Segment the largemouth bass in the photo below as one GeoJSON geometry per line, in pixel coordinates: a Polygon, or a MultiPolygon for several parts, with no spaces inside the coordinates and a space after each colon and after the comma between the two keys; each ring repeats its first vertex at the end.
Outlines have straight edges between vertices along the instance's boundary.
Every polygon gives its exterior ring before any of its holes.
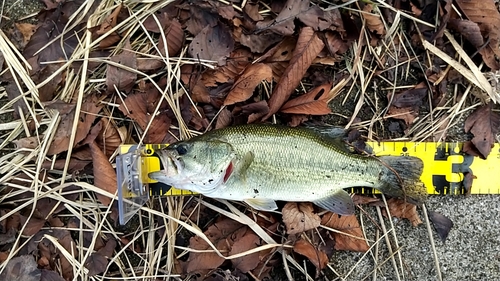
{"type": "Polygon", "coordinates": [[[377,157],[352,153],[340,137],[332,137],[310,129],[261,124],[230,127],[211,131],[205,134],[173,144],[157,152],[163,166],[162,170],[150,173],[149,177],[160,182],[215,198],[243,201],[255,209],[268,211],[277,209],[276,201],[309,201],[327,210],[344,215],[353,213],[355,208],[351,196],[343,189],[350,187],[373,187],[390,196],[410,199],[418,204],[425,198],[426,192],[423,183],[419,180],[424,164],[419,158],[411,157],[387,156],[377,157]]]}

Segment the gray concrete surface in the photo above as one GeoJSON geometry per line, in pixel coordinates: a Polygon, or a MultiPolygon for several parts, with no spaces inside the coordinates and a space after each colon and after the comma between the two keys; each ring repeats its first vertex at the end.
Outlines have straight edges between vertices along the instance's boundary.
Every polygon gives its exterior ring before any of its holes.
{"type": "MultiPolygon", "coordinates": [[[[445,243],[441,241],[433,228],[433,234],[443,280],[500,280],[500,195],[472,195],[468,197],[456,196],[431,196],[426,205],[428,210],[437,211],[448,217],[453,221],[454,225],[445,243]]],[[[438,280],[432,251],[427,230],[425,223],[413,228],[408,221],[393,219],[403,259],[405,270],[405,280],[438,280]]],[[[354,253],[339,253],[334,258],[338,263],[333,266],[341,276],[345,276],[361,257],[363,254],[354,253]]],[[[372,257],[366,257],[345,280],[373,280],[370,274],[374,267],[374,263],[372,257]]],[[[390,261],[380,267],[376,280],[398,280],[390,261]]],[[[388,257],[387,249],[382,249],[380,253],[382,259],[388,257]]],[[[418,210],[423,221],[423,210],[418,210]]]]}

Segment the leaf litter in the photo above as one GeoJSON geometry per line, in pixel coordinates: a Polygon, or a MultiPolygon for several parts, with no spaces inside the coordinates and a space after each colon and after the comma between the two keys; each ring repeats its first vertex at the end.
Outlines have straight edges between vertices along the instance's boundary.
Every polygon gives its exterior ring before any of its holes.
{"type": "MultiPolygon", "coordinates": [[[[481,4],[464,1],[412,4],[404,2],[391,6],[387,3],[354,1],[334,4],[300,1],[245,2],[228,4],[221,1],[177,1],[145,6],[126,2],[44,1],[47,7],[37,15],[38,25],[16,22],[13,32],[1,36],[3,96],[9,101],[2,109],[2,115],[13,113],[17,127],[2,137],[2,150],[12,140],[21,153],[7,149],[2,159],[2,179],[9,187],[1,188],[0,231],[2,274],[10,274],[20,261],[30,266],[18,272],[24,279],[35,275],[37,280],[85,279],[90,276],[112,278],[127,277],[133,274],[170,278],[200,273],[199,279],[252,277],[259,280],[269,275],[272,268],[292,266],[307,277],[307,268],[297,262],[301,256],[316,268],[316,279],[336,265],[334,251],[369,251],[374,240],[364,230],[365,221],[355,216],[340,216],[319,210],[306,203],[286,203],[280,214],[247,212],[238,219],[219,213],[188,218],[181,211],[189,198],[170,198],[153,203],[136,218],[139,224],[120,230],[116,224],[116,206],[111,203],[116,190],[116,175],[112,165],[119,145],[125,143],[167,143],[209,130],[240,124],[272,121],[297,126],[307,121],[322,122],[331,118],[340,118],[339,125],[346,125],[355,110],[357,116],[355,125],[372,140],[399,139],[419,141],[433,140],[439,131],[443,137],[451,125],[474,110],[465,121],[464,130],[475,135],[467,145],[468,152],[487,158],[499,130],[498,97],[484,85],[497,80],[500,15],[492,0],[481,4]],[[343,105],[359,103],[358,109],[349,108],[347,113],[330,105],[341,100],[343,105]],[[470,43],[457,47],[446,29],[470,43]],[[137,274],[146,263],[166,266],[137,274]],[[145,227],[162,220],[154,234],[145,227]],[[22,238],[29,242],[19,249],[22,238]],[[143,262],[133,261],[137,255],[143,262]]],[[[405,218],[415,225],[421,223],[415,204],[389,199],[386,207],[392,216],[405,218]]],[[[354,198],[361,211],[370,213],[371,205],[382,206],[380,198],[354,198]]],[[[451,222],[439,220],[435,226],[444,241],[451,222]]],[[[468,173],[469,186],[475,176],[468,173]]]]}

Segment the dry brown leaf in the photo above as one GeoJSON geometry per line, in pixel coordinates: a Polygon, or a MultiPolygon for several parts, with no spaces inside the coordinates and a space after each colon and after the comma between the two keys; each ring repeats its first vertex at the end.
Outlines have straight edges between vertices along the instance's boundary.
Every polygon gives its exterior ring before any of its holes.
{"type": "Polygon", "coordinates": [[[499,47],[500,43],[500,14],[493,0],[479,1],[457,0],[456,3],[461,10],[469,20],[478,24],[481,34],[483,38],[488,38],[487,45],[479,49],[485,63],[489,67],[493,70],[500,70],[500,64],[495,57],[500,57],[500,51],[499,47]]]}
{"type": "MultiPolygon", "coordinates": [[[[413,226],[417,226],[422,223],[422,222],[418,214],[416,209],[416,205],[406,202],[402,199],[390,198],[392,199],[387,200],[387,205],[388,205],[391,216],[399,218],[403,218],[407,219],[411,222],[413,226]]],[[[384,208],[384,214],[386,214],[384,208]]]]}
{"type": "Polygon", "coordinates": [[[269,108],[267,102],[263,100],[264,101],[261,101],[244,105],[241,108],[241,113],[248,116],[247,122],[248,124],[253,123],[259,120],[269,112],[269,108]]]}
{"type": "Polygon", "coordinates": [[[283,221],[287,229],[287,233],[291,235],[301,233],[305,231],[317,228],[320,224],[321,219],[318,215],[314,213],[314,208],[312,203],[297,203],[289,202],[283,207],[282,211],[283,217],[283,221]]]}
{"type": "Polygon", "coordinates": [[[223,108],[219,114],[217,118],[215,129],[225,128],[226,127],[230,125],[232,121],[232,114],[227,108],[223,108]]]}
{"type": "MultiPolygon", "coordinates": [[[[417,107],[423,104],[423,98],[427,97],[427,92],[428,90],[425,82],[422,82],[418,84],[413,88],[400,93],[396,93],[393,98],[391,105],[401,108],[408,107],[417,107]]],[[[388,93],[388,98],[390,101],[390,94],[392,93],[388,93]]]]}
{"type": "Polygon", "coordinates": [[[207,88],[204,84],[198,71],[196,70],[194,65],[186,64],[181,67],[181,79],[184,84],[188,86],[191,99],[195,102],[210,103],[210,94],[207,88]]]}
{"type": "Polygon", "coordinates": [[[41,275],[41,271],[37,268],[37,264],[35,260],[33,255],[25,255],[23,256],[15,257],[8,261],[3,270],[0,274],[0,280],[19,281],[40,281],[41,275]]]}
{"type": "Polygon", "coordinates": [[[414,108],[410,107],[400,108],[391,106],[387,112],[387,116],[385,117],[389,117],[402,120],[405,121],[405,122],[408,127],[413,124],[414,121],[418,114],[414,108]]]}
{"type": "Polygon", "coordinates": [[[450,231],[454,224],[453,223],[449,218],[437,212],[431,211],[429,211],[429,215],[428,213],[429,218],[433,225],[438,235],[444,244],[446,240],[450,231]]]}
{"type": "Polygon", "coordinates": [[[182,48],[185,39],[185,35],[181,25],[177,19],[174,19],[169,22],[164,31],[166,39],[166,44],[162,37],[159,38],[158,48],[163,56],[166,56],[167,53],[169,57],[177,54],[182,48]],[[166,54],[165,50],[169,50],[166,54]]]}
{"type": "MultiPolygon", "coordinates": [[[[154,118],[144,139],[144,143],[162,143],[167,136],[171,121],[165,112],[167,107],[166,103],[162,101],[162,97],[158,90],[150,84],[142,85],[140,90],[128,95],[126,99],[124,100],[125,104],[121,104],[119,108],[124,114],[133,119],[142,130],[146,130],[148,124],[151,118],[154,118]],[[159,109],[160,114],[154,116],[155,110],[159,102],[162,102],[159,109]]],[[[189,110],[187,106],[185,110],[189,110]]]]}
{"type": "Polygon", "coordinates": [[[230,55],[234,48],[234,40],[231,33],[226,26],[219,22],[215,27],[205,26],[198,35],[195,36],[189,46],[188,50],[192,57],[198,59],[216,61],[220,67],[226,64],[226,58],[230,55]]]}
{"type": "Polygon", "coordinates": [[[279,34],[288,36],[293,35],[295,28],[294,20],[299,14],[303,13],[309,9],[310,0],[303,0],[299,1],[293,0],[287,0],[286,4],[278,15],[274,20],[270,21],[261,21],[257,22],[256,26],[258,30],[269,30],[277,32],[279,34]]]}
{"type": "MultiPolygon", "coordinates": [[[[47,155],[54,155],[68,150],[70,138],[72,131],[75,111],[74,110],[74,104],[66,104],[65,107],[70,108],[69,113],[63,115],[57,129],[56,128],[55,136],[48,150],[47,155]]],[[[98,102],[96,96],[92,95],[82,104],[75,137],[75,145],[85,139],[90,130],[93,123],[102,107],[98,102]]]]}
{"type": "Polygon", "coordinates": [[[267,48],[281,40],[281,36],[277,36],[276,34],[272,33],[266,33],[262,34],[251,34],[247,35],[245,34],[241,34],[240,39],[240,43],[244,46],[249,47],[252,52],[257,53],[263,53],[267,48]]]}
{"type": "Polygon", "coordinates": [[[230,105],[235,103],[244,101],[248,99],[252,96],[255,89],[263,80],[270,82],[272,81],[272,72],[271,68],[267,65],[262,63],[258,63],[249,65],[241,75],[236,81],[231,89],[224,102],[224,105],[230,105]]]}
{"type": "Polygon", "coordinates": [[[366,204],[367,204],[375,202],[379,202],[381,200],[378,198],[371,197],[355,194],[352,198],[355,205],[366,204]]]}
{"type": "Polygon", "coordinates": [[[285,70],[289,63],[292,58],[293,52],[297,43],[296,37],[287,37],[278,44],[269,50],[255,61],[260,62],[264,62],[268,64],[272,68],[273,72],[273,80],[278,83],[285,70]]]}
{"type": "MultiPolygon", "coordinates": [[[[95,142],[91,142],[89,146],[91,150],[93,159],[93,163],[94,185],[112,194],[115,194],[117,189],[117,183],[116,172],[109,161],[105,154],[103,153],[95,142]]],[[[95,193],[101,203],[106,206],[110,205],[111,200],[109,197],[95,193]]]]}
{"type": "MultiPolygon", "coordinates": [[[[120,12],[122,9],[122,4],[119,4],[113,11],[110,15],[108,15],[100,25],[98,30],[96,30],[94,37],[93,35],[93,40],[97,39],[100,36],[105,34],[109,31],[116,26],[120,12]]],[[[103,49],[112,46],[120,40],[120,36],[116,30],[99,42],[99,48],[103,49]]]]}
{"type": "Polygon", "coordinates": [[[14,25],[17,29],[22,34],[23,38],[22,46],[24,47],[29,42],[32,35],[36,32],[37,26],[29,23],[15,23],[14,25]]]}
{"type": "Polygon", "coordinates": [[[335,249],[338,250],[354,251],[361,252],[366,252],[369,248],[367,243],[363,236],[363,234],[360,226],[358,220],[355,215],[343,216],[329,212],[322,216],[321,224],[340,231],[359,238],[360,239],[356,238],[335,232],[333,234],[335,238],[335,249]]]}
{"type": "MultiPolygon", "coordinates": [[[[120,128],[117,128],[115,123],[106,118],[102,118],[100,121],[102,129],[99,133],[96,138],[96,142],[100,148],[104,151],[109,158],[123,142],[125,138],[122,139],[120,132],[119,133],[120,128]]],[[[123,127],[122,130],[127,128],[123,127]]]]}
{"type": "MultiPolygon", "coordinates": [[[[249,250],[253,249],[261,245],[260,239],[251,229],[247,229],[246,233],[240,238],[235,240],[229,253],[229,255],[233,255],[242,253],[249,250]]],[[[239,269],[242,273],[246,273],[249,271],[253,270],[258,266],[261,261],[260,259],[261,253],[258,252],[246,255],[240,258],[236,258],[231,260],[232,264],[235,269],[239,269]]]]}
{"type": "Polygon", "coordinates": [[[244,7],[243,10],[243,12],[247,15],[254,21],[260,21],[264,20],[264,18],[259,12],[259,8],[258,4],[247,2],[244,7]]]}
{"type": "Polygon", "coordinates": [[[364,13],[361,13],[362,17],[366,20],[366,25],[370,31],[375,33],[379,35],[385,35],[386,31],[383,23],[380,17],[380,14],[374,14],[372,13],[373,7],[371,4],[367,4],[363,9],[364,13]]]}
{"type": "MultiPolygon", "coordinates": [[[[137,79],[137,74],[120,67],[114,66],[108,63],[106,71],[106,84],[108,92],[115,92],[115,86],[118,91],[122,91],[126,93],[130,92],[134,86],[137,79]]],[[[110,60],[116,63],[130,68],[135,70],[137,67],[137,60],[135,52],[130,51],[132,50],[129,40],[128,39],[125,45],[121,54],[113,56],[110,60]]]]}
{"type": "Polygon", "coordinates": [[[103,248],[99,249],[96,253],[91,254],[86,261],[85,266],[88,270],[89,268],[88,276],[94,276],[105,271],[109,263],[108,259],[113,257],[114,250],[116,246],[116,240],[110,239],[103,248]]]}
{"type": "Polygon", "coordinates": [[[233,82],[240,73],[250,64],[253,59],[252,53],[245,48],[238,48],[231,53],[229,57],[226,61],[226,65],[212,70],[205,71],[202,75],[202,81],[206,87],[216,87],[218,83],[224,83],[233,82]]]}
{"type": "Polygon", "coordinates": [[[197,36],[204,28],[209,27],[215,27],[218,22],[218,16],[214,13],[205,8],[200,5],[190,5],[189,10],[190,8],[189,19],[186,23],[186,28],[189,32],[195,36],[197,36]]]}
{"type": "MultiPolygon", "coordinates": [[[[231,219],[227,218],[223,218],[209,227],[204,233],[216,247],[220,252],[228,254],[234,241],[231,241],[233,237],[240,236],[246,232],[246,227],[231,219]]],[[[225,260],[213,252],[208,251],[206,252],[190,252],[189,257],[185,264],[184,269],[185,273],[189,273],[192,274],[200,272],[205,273],[208,271],[219,267],[225,260]]],[[[189,248],[196,250],[213,250],[203,239],[198,236],[195,236],[191,238],[190,237],[189,248]]]]}
{"type": "Polygon", "coordinates": [[[472,142],[477,149],[481,153],[481,158],[486,159],[491,151],[492,148],[495,142],[496,135],[499,131],[500,125],[500,115],[492,110],[492,104],[491,102],[488,104],[480,107],[473,112],[466,120],[464,126],[464,130],[467,132],[471,132],[474,136],[472,142]]]}
{"type": "Polygon", "coordinates": [[[328,50],[332,56],[338,54],[340,55],[345,53],[348,49],[349,48],[349,44],[344,40],[341,37],[338,33],[330,32],[332,31],[328,31],[324,33],[326,41],[326,46],[328,50]]]}
{"type": "Polygon", "coordinates": [[[31,217],[28,221],[28,218],[24,216],[20,215],[21,220],[21,224],[25,225],[24,229],[22,233],[23,235],[30,236],[35,234],[39,232],[40,230],[44,225],[46,221],[45,219],[41,219],[33,217],[31,217]]]}
{"type": "Polygon", "coordinates": [[[300,240],[296,241],[293,247],[293,251],[308,258],[311,262],[311,263],[315,265],[318,270],[320,270],[324,269],[327,265],[329,260],[328,257],[325,252],[319,250],[313,245],[309,242],[303,239],[298,239],[300,240]]]}
{"type": "Polygon", "coordinates": [[[301,31],[298,38],[297,44],[293,52],[291,61],[285,70],[272,95],[268,103],[270,112],[263,118],[265,120],[277,112],[288,99],[299,84],[304,75],[314,59],[324,47],[323,41],[319,39],[312,28],[308,27],[304,27],[301,31]]]}
{"type": "Polygon", "coordinates": [[[281,112],[286,113],[298,114],[315,115],[323,115],[331,113],[329,106],[328,108],[329,93],[332,87],[331,83],[316,87],[307,93],[300,96],[285,103],[280,110],[281,112]]]}

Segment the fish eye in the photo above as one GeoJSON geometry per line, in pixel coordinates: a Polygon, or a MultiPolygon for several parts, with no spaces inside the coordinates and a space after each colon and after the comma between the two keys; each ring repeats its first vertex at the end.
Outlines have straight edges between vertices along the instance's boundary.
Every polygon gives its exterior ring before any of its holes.
{"type": "Polygon", "coordinates": [[[187,146],[183,144],[178,145],[176,148],[175,148],[178,154],[179,155],[183,155],[187,153],[187,146]]]}

